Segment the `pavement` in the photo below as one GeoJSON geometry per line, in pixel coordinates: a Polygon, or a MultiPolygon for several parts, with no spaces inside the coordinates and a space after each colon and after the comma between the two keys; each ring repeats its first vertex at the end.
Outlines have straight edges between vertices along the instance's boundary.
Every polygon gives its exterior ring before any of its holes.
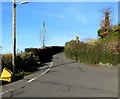
{"type": "Polygon", "coordinates": [[[118,69],[116,68],[110,68],[102,66],[95,66],[77,62],[73,60],[67,59],[65,58],[64,53],[65,52],[59,53],[53,56],[53,58],[51,62],[46,63],[46,65],[38,69],[40,70],[36,72],[24,77],[24,79],[6,85],[0,86],[0,89],[2,89],[0,96],[5,97],[11,97],[9,98],[16,97],[118,97],[118,69]]]}

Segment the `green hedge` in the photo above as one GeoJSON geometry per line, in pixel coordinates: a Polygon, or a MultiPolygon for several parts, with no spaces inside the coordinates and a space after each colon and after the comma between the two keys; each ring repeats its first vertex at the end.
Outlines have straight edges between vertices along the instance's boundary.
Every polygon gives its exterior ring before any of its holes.
{"type": "MultiPolygon", "coordinates": [[[[20,72],[24,72],[22,71],[27,72],[31,72],[37,70],[37,68],[40,64],[39,63],[39,58],[33,55],[35,54],[31,53],[23,53],[21,54],[17,54],[16,57],[16,62],[15,71],[16,73],[20,72]]],[[[12,71],[13,70],[12,63],[12,55],[10,54],[5,54],[4,56],[3,54],[2,61],[2,70],[5,66],[6,67],[10,70],[12,71]]]]}
{"type": "Polygon", "coordinates": [[[94,45],[88,45],[84,43],[80,42],[81,43],[69,42],[68,44],[67,42],[64,50],[65,52],[65,56],[74,60],[76,60],[77,57],[77,61],[83,62],[91,64],[99,64],[100,62],[105,63],[103,64],[109,63],[113,65],[116,65],[120,63],[118,60],[120,59],[120,54],[116,53],[115,53],[108,51],[103,50],[101,45],[97,45],[93,46],[94,45]]]}
{"type": "MultiPolygon", "coordinates": [[[[25,72],[32,72],[36,70],[37,70],[38,67],[42,65],[41,64],[46,62],[50,60],[52,56],[53,55],[64,50],[64,47],[54,46],[50,46],[52,47],[38,48],[27,48],[25,49],[25,53],[17,54],[16,57],[16,62],[15,71],[16,73],[25,72]]],[[[5,66],[6,67],[10,70],[12,71],[13,70],[12,63],[12,54],[4,54],[2,58],[2,70],[5,66]]]]}
{"type": "Polygon", "coordinates": [[[34,53],[34,55],[39,57],[39,61],[42,63],[46,62],[50,60],[52,56],[53,55],[60,52],[64,51],[64,47],[54,46],[49,46],[51,47],[37,48],[27,48],[26,47],[25,52],[30,52],[34,53]]]}

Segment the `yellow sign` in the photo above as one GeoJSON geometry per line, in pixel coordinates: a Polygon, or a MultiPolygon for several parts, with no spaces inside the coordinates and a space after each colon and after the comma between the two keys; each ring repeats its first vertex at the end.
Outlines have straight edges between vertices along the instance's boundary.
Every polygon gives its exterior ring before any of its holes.
{"type": "Polygon", "coordinates": [[[4,81],[11,82],[12,80],[13,73],[5,67],[2,72],[0,78],[0,80],[4,81]]]}

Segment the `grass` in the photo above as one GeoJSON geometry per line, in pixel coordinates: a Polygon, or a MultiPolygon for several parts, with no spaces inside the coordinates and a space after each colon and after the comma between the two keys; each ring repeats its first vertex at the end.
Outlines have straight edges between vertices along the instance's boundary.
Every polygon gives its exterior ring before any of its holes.
{"type": "Polygon", "coordinates": [[[98,42],[100,42],[100,39],[99,38],[95,39],[89,40],[85,42],[86,44],[93,45],[98,42]]]}

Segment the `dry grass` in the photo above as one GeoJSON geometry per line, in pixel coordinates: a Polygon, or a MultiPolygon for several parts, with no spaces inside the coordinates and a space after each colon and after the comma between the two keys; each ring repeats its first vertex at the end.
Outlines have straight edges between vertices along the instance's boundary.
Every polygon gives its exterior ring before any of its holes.
{"type": "Polygon", "coordinates": [[[93,45],[98,42],[100,41],[98,37],[97,39],[95,39],[89,40],[85,42],[86,44],[93,45]]]}

